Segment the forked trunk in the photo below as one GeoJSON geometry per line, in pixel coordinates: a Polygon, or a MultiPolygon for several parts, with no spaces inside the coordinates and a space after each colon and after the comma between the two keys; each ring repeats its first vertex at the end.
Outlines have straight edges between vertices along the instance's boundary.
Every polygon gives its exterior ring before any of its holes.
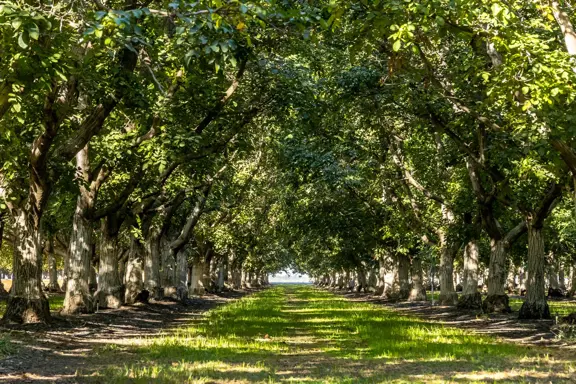
{"type": "Polygon", "coordinates": [[[412,273],[412,288],[410,292],[410,296],[408,298],[409,301],[426,301],[426,290],[423,284],[423,273],[422,266],[421,262],[419,258],[413,258],[412,261],[411,271],[412,273]]]}
{"type": "Polygon", "coordinates": [[[118,248],[119,250],[117,234],[112,234],[108,233],[105,222],[103,222],[101,234],[100,247],[100,257],[98,281],[98,289],[95,294],[95,298],[98,304],[99,308],[119,308],[123,304],[124,298],[124,289],[120,280],[118,264],[118,248]]]}
{"type": "Polygon", "coordinates": [[[489,266],[489,272],[487,284],[488,288],[487,296],[482,303],[482,308],[485,313],[502,312],[510,312],[509,299],[504,289],[507,275],[506,266],[506,261],[507,251],[505,241],[503,240],[493,238],[491,241],[491,250],[489,266]]]}
{"type": "Polygon", "coordinates": [[[89,288],[93,247],[93,232],[91,222],[84,217],[84,210],[88,202],[86,201],[87,197],[80,194],[78,197],[73,222],[68,255],[68,278],[65,287],[66,291],[62,313],[69,315],[83,313],[91,313],[95,311],[94,299],[89,288]]]}
{"type": "Polygon", "coordinates": [[[480,309],[482,305],[482,300],[480,292],[478,292],[478,288],[479,278],[478,274],[479,252],[479,248],[477,239],[471,239],[467,244],[464,251],[464,278],[463,291],[458,301],[458,308],[465,309],[480,309]]]}
{"type": "Polygon", "coordinates": [[[526,298],[520,310],[519,315],[519,319],[547,319],[551,318],[549,307],[546,298],[544,279],[545,251],[543,234],[542,233],[542,228],[536,228],[529,224],[528,229],[528,256],[526,290],[526,298]]]}
{"type": "Polygon", "coordinates": [[[14,237],[13,264],[13,282],[3,320],[11,322],[24,323],[47,322],[51,320],[49,305],[48,301],[42,291],[42,253],[40,229],[34,225],[33,215],[22,209],[17,209],[13,218],[14,237]]]}

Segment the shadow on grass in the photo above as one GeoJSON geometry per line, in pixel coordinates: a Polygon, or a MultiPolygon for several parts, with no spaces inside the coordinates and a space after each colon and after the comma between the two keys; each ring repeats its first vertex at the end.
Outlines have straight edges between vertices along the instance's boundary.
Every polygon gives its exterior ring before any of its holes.
{"type": "Polygon", "coordinates": [[[137,383],[159,382],[172,383],[202,382],[209,383],[261,383],[292,382],[325,383],[422,382],[573,382],[575,378],[573,362],[549,357],[544,350],[497,342],[495,339],[401,315],[374,305],[360,302],[352,302],[309,286],[276,286],[213,311],[190,326],[163,337],[149,339],[145,344],[128,350],[139,361],[105,369],[82,379],[98,382],[137,383]]]}

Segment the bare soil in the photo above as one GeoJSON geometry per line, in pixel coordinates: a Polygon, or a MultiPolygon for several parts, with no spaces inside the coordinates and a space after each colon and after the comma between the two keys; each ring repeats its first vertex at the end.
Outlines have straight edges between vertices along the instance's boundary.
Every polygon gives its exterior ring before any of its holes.
{"type": "Polygon", "coordinates": [[[122,355],[122,363],[129,362],[132,356],[127,352],[122,352],[124,346],[136,343],[148,336],[156,335],[185,325],[189,325],[200,318],[204,312],[217,306],[239,298],[248,293],[247,291],[227,292],[216,295],[210,294],[191,299],[185,304],[168,300],[114,309],[101,310],[93,314],[65,317],[53,312],[53,322],[49,324],[9,325],[3,324],[0,328],[0,339],[7,335],[14,348],[6,357],[0,359],[0,383],[77,383],[76,372],[92,372],[117,362],[118,354],[113,354],[115,361],[106,361],[111,354],[100,353],[109,350],[118,350],[122,355]]]}

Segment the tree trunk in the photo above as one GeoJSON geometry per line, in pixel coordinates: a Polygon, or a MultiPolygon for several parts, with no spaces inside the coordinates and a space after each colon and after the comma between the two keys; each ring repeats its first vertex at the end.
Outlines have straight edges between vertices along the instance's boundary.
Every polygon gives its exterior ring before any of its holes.
{"type": "Polygon", "coordinates": [[[458,249],[457,244],[451,244],[447,238],[447,234],[443,231],[439,231],[440,239],[440,249],[441,253],[439,271],[440,288],[439,305],[456,305],[458,301],[458,296],[455,290],[453,276],[454,269],[453,268],[455,256],[458,249]]]}
{"type": "Polygon", "coordinates": [[[412,288],[409,295],[408,300],[411,301],[426,301],[426,290],[423,284],[423,273],[422,266],[421,262],[419,258],[412,258],[412,266],[411,270],[412,274],[412,288]]]}
{"type": "Polygon", "coordinates": [[[60,292],[60,287],[58,283],[56,256],[54,252],[53,238],[49,238],[48,242],[47,259],[49,279],[48,290],[51,292],[60,292]]]}
{"type": "Polygon", "coordinates": [[[544,240],[542,232],[542,228],[536,228],[528,224],[528,257],[526,289],[526,298],[520,310],[519,315],[519,319],[547,319],[551,318],[549,307],[546,298],[544,279],[544,273],[545,255],[544,240]]]}
{"type": "Polygon", "coordinates": [[[12,322],[23,323],[47,322],[51,320],[49,305],[48,301],[42,291],[42,253],[40,228],[36,227],[32,215],[24,209],[19,209],[14,212],[13,223],[14,232],[13,267],[13,282],[3,320],[12,322]]]}
{"type": "Polygon", "coordinates": [[[482,308],[485,313],[500,312],[510,312],[509,299],[504,289],[507,274],[506,271],[506,258],[507,254],[505,241],[503,240],[491,239],[491,250],[489,268],[488,283],[487,281],[488,289],[487,296],[482,304],[482,308]]]}
{"type": "Polygon", "coordinates": [[[177,284],[176,279],[176,262],[174,258],[173,254],[169,246],[169,241],[163,235],[160,241],[161,263],[162,264],[160,273],[161,283],[161,287],[163,288],[163,292],[164,296],[169,297],[176,297],[176,288],[177,284]]]}
{"type": "MultiPolygon", "coordinates": [[[[198,260],[194,260],[192,267],[192,278],[190,286],[189,291],[191,295],[204,295],[205,291],[203,284],[202,279],[204,272],[204,263],[198,260]]],[[[245,284],[243,279],[241,278],[240,286],[241,285],[245,284]]]]}
{"type": "Polygon", "coordinates": [[[100,245],[100,257],[98,282],[99,284],[95,297],[98,304],[99,308],[119,308],[123,304],[124,298],[124,289],[120,280],[118,264],[118,241],[117,234],[110,234],[107,229],[106,219],[104,219],[102,226],[100,245]]]}
{"type": "Polygon", "coordinates": [[[153,229],[151,229],[149,236],[145,244],[144,272],[144,288],[149,291],[154,299],[159,300],[162,298],[162,293],[160,281],[160,235],[153,229]]]}
{"type": "Polygon", "coordinates": [[[573,256],[571,270],[571,280],[570,291],[570,295],[573,296],[576,294],[576,257],[573,256]]]}
{"type": "Polygon", "coordinates": [[[356,288],[357,293],[362,291],[363,290],[366,294],[367,290],[367,282],[366,275],[365,271],[363,267],[359,267],[357,270],[357,275],[358,285],[356,288]]]}
{"type": "Polygon", "coordinates": [[[182,250],[177,253],[176,258],[177,295],[178,301],[185,302],[188,298],[188,287],[187,283],[188,273],[188,254],[182,250]]]}
{"type": "Polygon", "coordinates": [[[464,278],[463,291],[458,301],[458,308],[465,309],[480,309],[482,306],[482,300],[480,292],[478,292],[478,278],[479,248],[477,239],[471,239],[467,244],[464,251],[464,278]]]}
{"type": "Polygon", "coordinates": [[[91,222],[85,218],[84,213],[85,209],[90,203],[87,196],[81,193],[78,197],[74,216],[68,255],[68,277],[66,285],[66,293],[62,313],[70,315],[82,313],[91,313],[95,311],[94,299],[89,289],[89,285],[93,247],[93,232],[91,222]]]}
{"type": "Polygon", "coordinates": [[[221,261],[218,266],[218,270],[217,287],[217,292],[222,292],[224,289],[226,271],[225,270],[225,264],[221,261]]]}
{"type": "Polygon", "coordinates": [[[148,295],[141,295],[144,289],[143,276],[143,250],[138,240],[134,238],[131,241],[128,259],[126,263],[125,274],[125,303],[130,305],[139,301],[147,303],[148,295]]]}
{"type": "Polygon", "coordinates": [[[377,295],[383,295],[386,290],[386,283],[385,279],[386,275],[386,267],[385,262],[382,257],[378,261],[378,281],[375,293],[377,295]]]}

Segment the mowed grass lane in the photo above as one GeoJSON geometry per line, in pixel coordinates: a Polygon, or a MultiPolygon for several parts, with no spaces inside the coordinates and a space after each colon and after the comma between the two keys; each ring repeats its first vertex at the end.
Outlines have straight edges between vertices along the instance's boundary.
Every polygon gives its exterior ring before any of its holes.
{"type": "Polygon", "coordinates": [[[125,350],[112,350],[108,352],[118,354],[119,364],[89,376],[94,382],[141,383],[157,382],[170,383],[415,383],[475,382],[479,383],[554,382],[574,382],[576,365],[571,359],[548,355],[548,350],[503,343],[493,338],[478,335],[418,319],[402,316],[388,309],[366,303],[353,302],[310,286],[276,286],[210,312],[204,318],[184,329],[177,329],[164,336],[143,340],[125,350]],[[132,363],[121,363],[121,358],[129,359],[132,363]]]}

